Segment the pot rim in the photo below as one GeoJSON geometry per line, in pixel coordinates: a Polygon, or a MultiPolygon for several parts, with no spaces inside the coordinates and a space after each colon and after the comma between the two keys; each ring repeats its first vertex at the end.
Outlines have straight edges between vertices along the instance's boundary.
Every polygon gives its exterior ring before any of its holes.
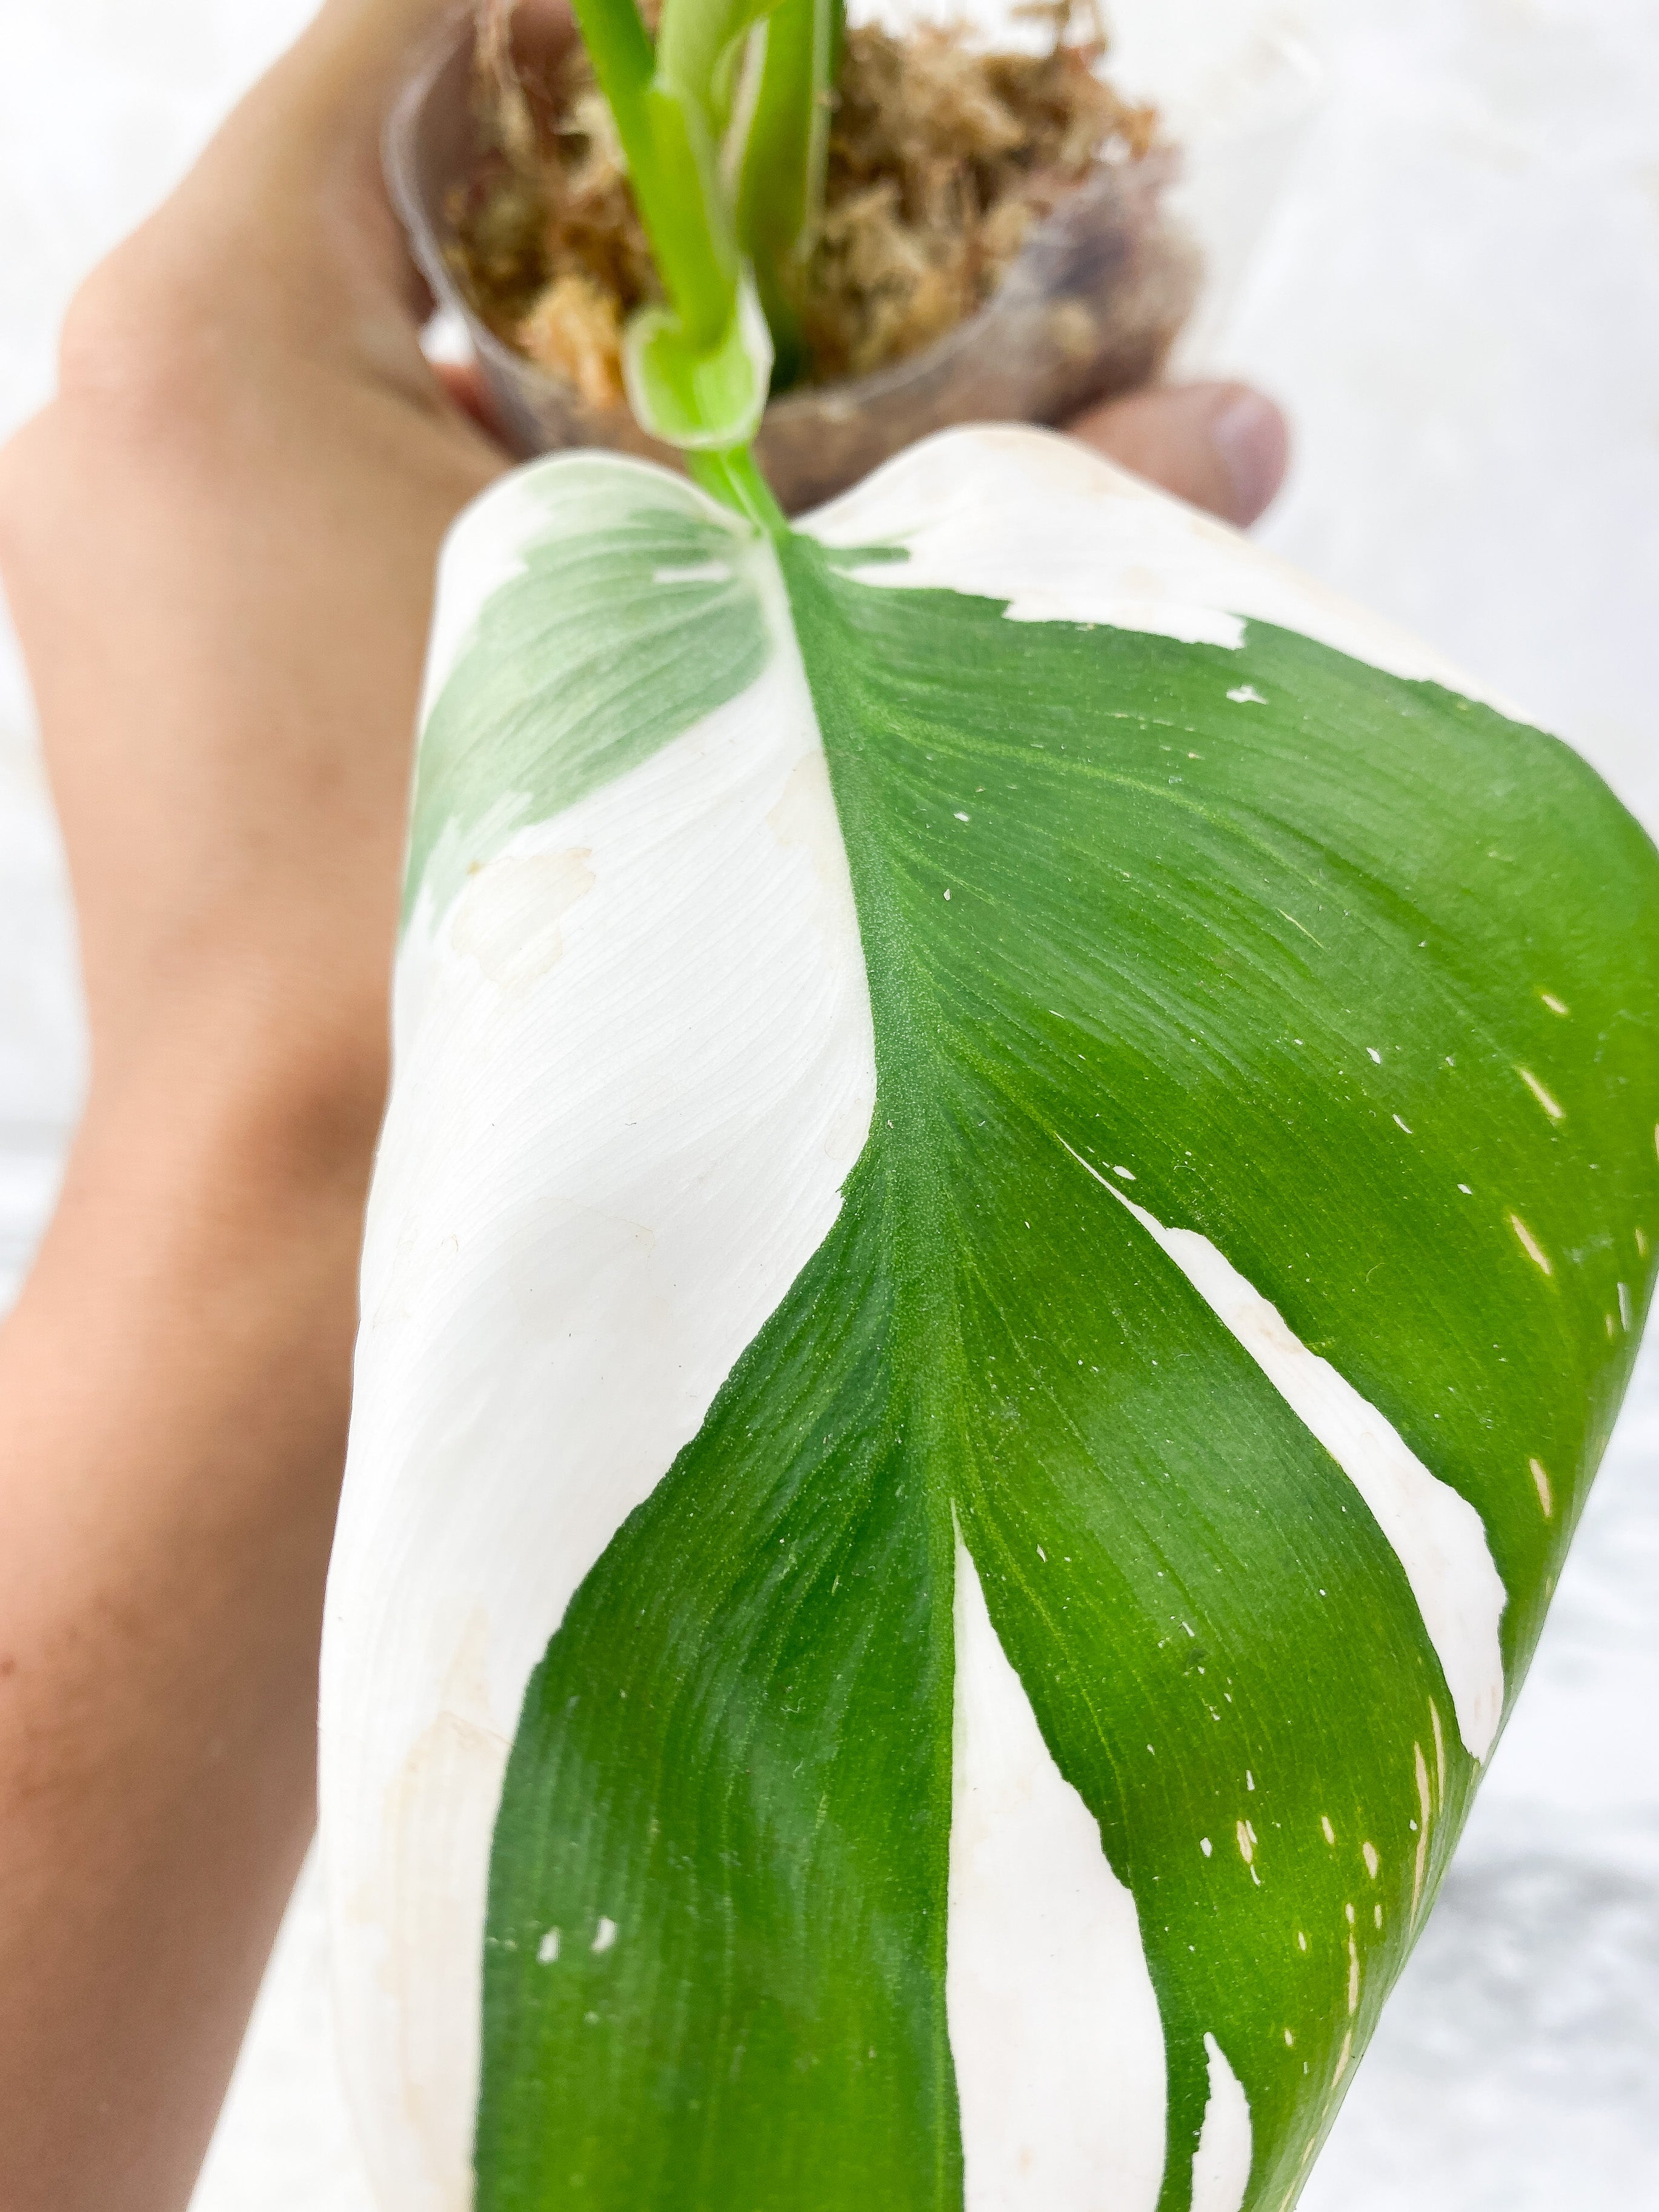
{"type": "MultiPolygon", "coordinates": [[[[993,293],[975,311],[927,345],[861,376],[797,387],[768,401],[763,420],[774,423],[826,410],[850,415],[927,380],[983,336],[1008,296],[1030,287],[1046,252],[1059,246],[1091,197],[1115,198],[1127,178],[1158,192],[1179,181],[1182,147],[1161,137],[1143,155],[1101,156],[1030,232],[993,293]]],[[[550,397],[574,392],[575,386],[504,342],[477,313],[441,248],[438,216],[424,204],[415,151],[419,127],[439,80],[477,34],[471,0],[458,0],[419,45],[388,110],[381,137],[382,167],[388,189],[422,273],[441,306],[460,317],[474,349],[495,374],[550,397]]]]}

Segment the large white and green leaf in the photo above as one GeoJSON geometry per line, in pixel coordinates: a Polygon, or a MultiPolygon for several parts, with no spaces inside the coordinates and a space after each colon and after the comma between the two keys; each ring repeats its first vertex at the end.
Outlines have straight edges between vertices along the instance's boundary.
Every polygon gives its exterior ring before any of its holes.
{"type": "Polygon", "coordinates": [[[473,509],[448,550],[417,787],[392,1102],[370,1213],[356,1414],[325,1656],[325,1825],[345,2036],[360,2121],[388,2206],[674,2212],[1276,2212],[1291,2201],[1425,1912],[1527,1658],[1631,1365],[1659,1233],[1659,858],[1576,757],[1232,536],[1042,434],[995,431],[935,439],[775,548],[667,475],[594,456],[539,463],[473,509]]]}

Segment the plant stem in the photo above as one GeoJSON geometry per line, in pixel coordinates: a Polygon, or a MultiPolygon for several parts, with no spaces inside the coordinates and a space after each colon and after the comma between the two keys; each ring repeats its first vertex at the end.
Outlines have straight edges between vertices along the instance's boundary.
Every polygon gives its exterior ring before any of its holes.
{"type": "Polygon", "coordinates": [[[630,174],[659,273],[683,326],[687,344],[698,351],[715,347],[736,309],[739,259],[732,224],[720,190],[717,148],[699,106],[682,97],[658,79],[650,85],[643,100],[653,152],[648,176],[641,177],[629,154],[630,174]]]}
{"type": "MultiPolygon", "coordinates": [[[[638,210],[668,301],[668,309],[643,309],[630,325],[629,393],[643,426],[684,447],[694,476],[717,496],[769,531],[782,520],[744,441],[759,416],[773,356],[746,274],[733,210],[720,173],[720,149],[738,45],[778,0],[665,0],[654,51],[635,0],[572,0],[577,21],[617,129],[638,210]]],[[[812,88],[827,65],[827,35],[815,29],[815,12],[834,8],[836,0],[785,0],[806,18],[790,36],[816,38],[826,58],[790,67],[787,87],[767,109],[767,173],[787,176],[792,214],[785,251],[794,243],[813,198],[814,156],[811,150],[819,102],[812,88]]]]}
{"type": "Polygon", "coordinates": [[[702,489],[775,538],[787,534],[787,521],[760,471],[750,447],[746,445],[718,451],[692,452],[686,456],[689,472],[702,489]]]}
{"type": "Polygon", "coordinates": [[[638,209],[666,293],[693,348],[715,344],[735,309],[738,257],[714,170],[714,148],[705,143],[701,116],[686,114],[684,102],[660,82],[655,53],[634,0],[574,0],[574,12],[618,131],[638,209]]]}
{"type": "Polygon", "coordinates": [[[782,0],[765,24],[763,62],[743,153],[736,210],[738,240],[750,262],[777,355],[773,389],[784,389],[798,380],[806,363],[797,300],[799,270],[822,213],[830,100],[839,56],[842,17],[841,0],[782,0]]]}
{"type": "Polygon", "coordinates": [[[644,119],[643,98],[655,70],[652,42],[634,0],[573,0],[574,13],[598,80],[612,112],[632,173],[643,159],[648,167],[651,149],[648,126],[644,119]]]}
{"type": "Polygon", "coordinates": [[[726,79],[725,65],[732,51],[753,26],[770,13],[777,0],[663,0],[656,57],[658,81],[696,103],[704,112],[713,135],[718,135],[725,122],[720,94],[726,79]]]}

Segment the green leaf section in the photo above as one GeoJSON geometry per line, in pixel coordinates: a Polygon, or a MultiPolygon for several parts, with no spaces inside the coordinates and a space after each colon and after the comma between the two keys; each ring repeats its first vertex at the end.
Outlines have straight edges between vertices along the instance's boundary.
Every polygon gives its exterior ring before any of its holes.
{"type": "MultiPolygon", "coordinates": [[[[1252,623],[1243,653],[1109,629],[1009,622],[988,601],[860,586],[796,540],[791,581],[853,868],[874,994],[903,975],[910,1002],[978,1051],[1032,1111],[1051,1074],[1050,1127],[1103,1170],[1127,1164],[1134,1200],[1167,1225],[1200,1231],[1481,1515],[1510,1597],[1505,1656],[1512,1690],[1536,1639],[1548,1579],[1603,1448],[1636,1352],[1659,1197],[1659,866],[1647,836],[1567,747],[1436,686],[1401,682],[1292,634],[1252,623]],[[1528,1462],[1546,1468],[1555,1509],[1546,1519],[1528,1462]]],[[[887,1057],[884,1079],[938,1086],[944,1073],[887,1057]]]]}
{"type": "Polygon", "coordinates": [[[1393,680],[1296,635],[1253,624],[1242,653],[1103,629],[1009,622],[996,601],[860,583],[796,538],[781,552],[852,870],[872,998],[879,1089],[872,1129],[833,1231],[729,1380],[699,1435],[589,1576],[532,1682],[507,1778],[491,1873],[477,2166],[482,2211],[955,2212],[963,2185],[944,1997],[951,1729],[951,1559],[958,1526],[1053,1756],[1098,1820],[1108,1860],[1133,1893],[1167,2043],[1170,2148],[1159,2212],[1188,2212],[1212,2035],[1249,2094],[1255,2154],[1248,2206],[1276,2210],[1300,2179],[1432,1894],[1476,1777],[1403,1570],[1356,1491],[1102,1177],[1169,1226],[1200,1231],[1481,1515],[1510,1597],[1504,1632],[1511,1694],[1631,1364],[1659,1227],[1659,862],[1631,820],[1565,748],[1436,687],[1393,680]]]}
{"type": "Polygon", "coordinates": [[[757,555],[750,532],[663,472],[599,457],[570,458],[509,479],[461,526],[485,543],[497,500],[524,501],[522,568],[488,595],[424,722],[417,767],[405,888],[405,920],[425,886],[441,913],[466,878],[522,827],[549,818],[640,762],[747,688],[766,663],[769,639],[751,568],[757,555]]]}
{"type": "MultiPolygon", "coordinates": [[[[957,2203],[960,2174],[943,1990],[951,1729],[951,1543],[912,1446],[897,1431],[884,1346],[902,1313],[882,1205],[854,1202],[736,1373],[696,1442],[587,1579],[528,1690],[496,1832],[484,1974],[485,2061],[477,2154],[480,2208],[771,2208],[957,2203]]],[[[860,1191],[882,1171],[868,1158],[854,1179],[860,1191]]]]}

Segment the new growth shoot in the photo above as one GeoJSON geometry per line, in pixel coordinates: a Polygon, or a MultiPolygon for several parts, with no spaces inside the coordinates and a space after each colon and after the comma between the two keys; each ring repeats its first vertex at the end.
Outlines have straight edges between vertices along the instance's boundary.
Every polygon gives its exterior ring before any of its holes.
{"type": "Polygon", "coordinates": [[[667,304],[638,312],[626,332],[623,365],[630,405],[645,429],[684,450],[693,474],[716,496],[770,529],[782,520],[749,451],[777,365],[786,382],[799,371],[801,348],[791,280],[810,244],[823,204],[830,94],[841,29],[841,0],[664,0],[654,46],[635,0],[574,0],[574,15],[614,119],[667,304]]]}

